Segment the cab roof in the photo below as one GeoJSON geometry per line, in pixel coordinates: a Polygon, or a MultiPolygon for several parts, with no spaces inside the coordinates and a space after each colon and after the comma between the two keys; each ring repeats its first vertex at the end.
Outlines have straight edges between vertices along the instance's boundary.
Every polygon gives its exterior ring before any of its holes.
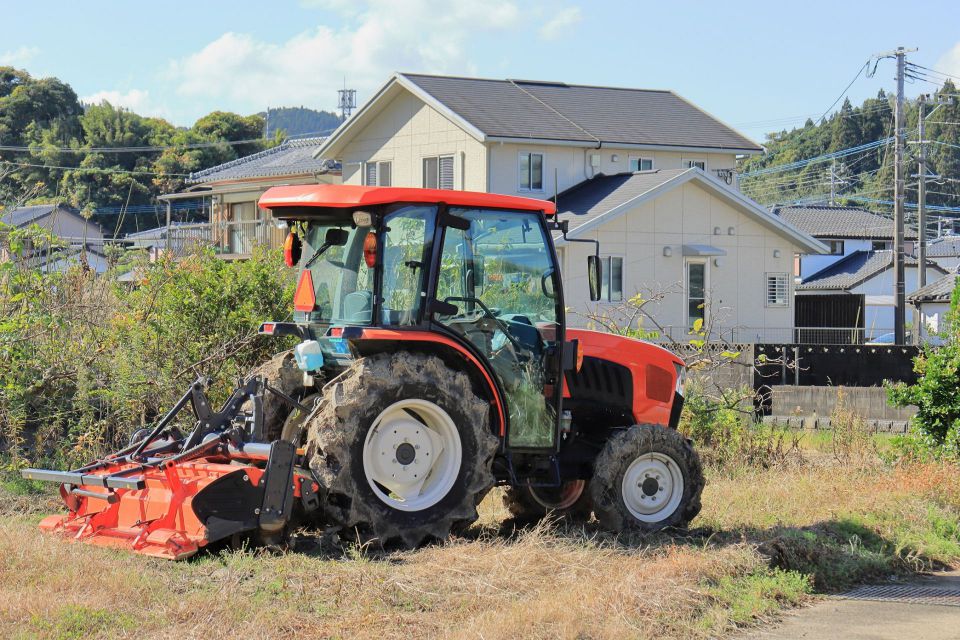
{"type": "Polygon", "coordinates": [[[259,200],[260,209],[279,209],[291,207],[315,207],[352,209],[394,203],[440,203],[456,206],[534,211],[542,211],[549,216],[557,211],[553,202],[531,198],[476,192],[416,188],[321,184],[312,185],[279,186],[268,189],[259,200]]]}

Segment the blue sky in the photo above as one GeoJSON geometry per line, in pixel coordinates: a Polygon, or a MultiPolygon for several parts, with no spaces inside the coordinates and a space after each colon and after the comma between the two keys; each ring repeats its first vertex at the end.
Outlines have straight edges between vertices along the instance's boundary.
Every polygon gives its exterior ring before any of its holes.
{"type": "MultiPolygon", "coordinates": [[[[54,75],[70,83],[83,99],[106,98],[147,115],[159,115],[183,126],[215,108],[251,114],[268,106],[304,106],[332,110],[344,78],[362,103],[395,70],[507,78],[559,80],[574,83],[672,89],[761,142],[766,131],[799,126],[807,116],[819,117],[843,90],[870,55],[901,45],[920,48],[909,59],[960,77],[960,4],[953,2],[800,2],[596,2],[524,0],[299,0],[268,2],[204,0],[141,3],[112,1],[26,3],[0,0],[0,64],[12,64],[38,76],[54,75]]],[[[883,61],[872,79],[861,77],[848,93],[855,103],[893,85],[894,62],[883,61]]],[[[931,84],[908,85],[908,96],[935,89],[931,84]]]]}

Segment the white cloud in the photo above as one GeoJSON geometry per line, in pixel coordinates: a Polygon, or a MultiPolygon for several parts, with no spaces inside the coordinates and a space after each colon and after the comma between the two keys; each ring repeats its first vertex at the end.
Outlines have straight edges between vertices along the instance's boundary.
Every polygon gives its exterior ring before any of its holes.
{"type": "Polygon", "coordinates": [[[7,51],[0,53],[0,65],[7,66],[22,66],[33,60],[40,52],[39,47],[32,47],[22,46],[16,49],[7,51]]]}
{"type": "Polygon", "coordinates": [[[477,72],[470,58],[469,45],[479,32],[507,32],[519,26],[522,20],[521,12],[512,0],[491,0],[481,3],[470,0],[369,0],[348,5],[338,0],[302,0],[302,4],[338,13],[340,26],[336,28],[321,24],[280,43],[263,41],[244,33],[226,33],[193,54],[172,62],[166,76],[178,94],[196,103],[219,104],[241,112],[252,112],[269,106],[298,105],[332,109],[336,102],[336,89],[343,86],[344,78],[349,87],[358,89],[362,102],[394,71],[411,71],[467,74],[477,72]]]}
{"type": "Polygon", "coordinates": [[[579,23],[582,19],[582,14],[579,7],[569,7],[558,12],[540,28],[539,33],[540,37],[545,40],[551,41],[560,39],[570,28],[579,23]]]}
{"type": "Polygon", "coordinates": [[[935,66],[936,69],[942,72],[953,76],[960,77],[960,42],[958,42],[938,60],[935,66]]]}
{"type": "Polygon", "coordinates": [[[149,91],[136,89],[132,89],[124,92],[116,90],[102,90],[92,94],[80,97],[80,101],[86,104],[99,104],[106,100],[113,106],[122,107],[142,116],[169,117],[169,111],[166,107],[154,103],[150,96],[149,91]]]}

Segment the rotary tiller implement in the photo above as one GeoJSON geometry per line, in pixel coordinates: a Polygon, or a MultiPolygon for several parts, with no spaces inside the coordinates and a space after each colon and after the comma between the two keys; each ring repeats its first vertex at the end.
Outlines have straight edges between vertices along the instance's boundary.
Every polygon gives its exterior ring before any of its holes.
{"type": "Polygon", "coordinates": [[[257,376],[252,377],[238,387],[219,411],[212,411],[205,392],[207,381],[198,379],[154,428],[124,449],[84,467],[69,472],[33,469],[22,470],[24,478],[58,483],[69,514],[48,516],[39,527],[73,540],[104,546],[127,548],[146,555],[170,559],[187,558],[209,543],[251,533],[267,543],[279,539],[290,518],[297,499],[308,512],[318,508],[317,483],[296,465],[302,452],[285,440],[263,443],[263,393],[270,392],[303,411],[310,411],[257,376]],[[171,423],[190,404],[196,420],[193,430],[185,436],[171,423]]]}

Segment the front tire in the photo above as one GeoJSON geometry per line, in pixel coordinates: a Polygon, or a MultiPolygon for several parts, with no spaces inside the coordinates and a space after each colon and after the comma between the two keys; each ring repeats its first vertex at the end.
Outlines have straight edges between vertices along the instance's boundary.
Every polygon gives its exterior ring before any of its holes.
{"type": "Polygon", "coordinates": [[[677,431],[663,426],[646,424],[633,426],[612,436],[596,459],[591,489],[595,514],[602,527],[614,532],[633,530],[651,532],[670,527],[685,527],[701,510],[701,495],[705,482],[699,457],[688,441],[677,431]]]}
{"type": "Polygon", "coordinates": [[[478,519],[476,506],[493,485],[492,463],[499,441],[490,430],[489,405],[476,395],[466,374],[448,367],[437,357],[407,352],[380,354],[356,361],[351,370],[325,389],[319,410],[308,426],[308,457],[311,469],[327,497],[327,511],[338,525],[367,533],[384,545],[399,541],[412,548],[429,539],[443,539],[478,519]]]}

